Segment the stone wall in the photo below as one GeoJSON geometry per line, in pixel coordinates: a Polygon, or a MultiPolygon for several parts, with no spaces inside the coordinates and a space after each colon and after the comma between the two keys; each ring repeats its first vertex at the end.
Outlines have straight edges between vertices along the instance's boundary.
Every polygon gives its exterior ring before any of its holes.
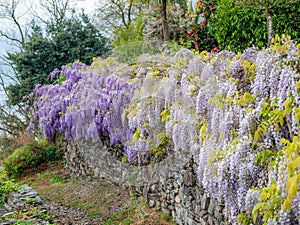
{"type": "Polygon", "coordinates": [[[116,184],[133,190],[137,193],[145,196],[149,206],[157,210],[161,210],[167,215],[172,216],[174,220],[177,224],[192,225],[196,224],[207,225],[222,225],[229,224],[224,217],[224,207],[221,202],[214,199],[210,199],[201,187],[197,181],[196,174],[196,166],[191,155],[187,152],[177,152],[169,156],[161,162],[151,165],[139,167],[122,162],[112,155],[112,148],[108,142],[102,141],[93,142],[80,141],[80,142],[67,144],[66,157],[67,166],[77,175],[90,175],[111,180],[116,184]]]}

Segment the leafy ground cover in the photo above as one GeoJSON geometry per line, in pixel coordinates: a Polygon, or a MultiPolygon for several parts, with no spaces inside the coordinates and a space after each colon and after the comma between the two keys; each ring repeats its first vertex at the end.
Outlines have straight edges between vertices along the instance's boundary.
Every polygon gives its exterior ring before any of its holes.
{"type": "Polygon", "coordinates": [[[118,224],[122,225],[131,224],[151,224],[172,225],[171,220],[161,213],[154,211],[148,207],[142,197],[138,197],[134,194],[117,186],[106,180],[99,180],[91,178],[75,178],[71,176],[61,163],[58,164],[42,165],[30,171],[23,177],[15,181],[19,183],[27,183],[37,191],[45,204],[54,204],[55,206],[64,208],[64,213],[58,209],[53,211],[52,213],[56,211],[58,215],[54,215],[60,223],[65,224],[81,224],[82,218],[85,221],[93,221],[93,224],[102,224],[107,225],[118,224]],[[70,215],[65,215],[69,212],[70,215]]]}

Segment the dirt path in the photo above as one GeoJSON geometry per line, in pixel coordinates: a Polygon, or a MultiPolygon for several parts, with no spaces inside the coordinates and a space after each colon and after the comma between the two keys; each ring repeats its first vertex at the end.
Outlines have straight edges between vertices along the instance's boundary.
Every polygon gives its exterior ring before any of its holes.
{"type": "Polygon", "coordinates": [[[39,194],[43,202],[44,208],[47,209],[47,215],[51,216],[54,224],[76,224],[80,225],[87,224],[94,224],[113,225],[117,224],[128,225],[138,225],[142,224],[147,225],[171,225],[170,219],[159,212],[154,211],[146,205],[142,197],[136,197],[135,194],[114,185],[110,182],[103,180],[80,178],[73,178],[62,164],[42,166],[34,171],[30,171],[26,176],[18,180],[19,183],[25,182],[35,189],[39,194]]]}

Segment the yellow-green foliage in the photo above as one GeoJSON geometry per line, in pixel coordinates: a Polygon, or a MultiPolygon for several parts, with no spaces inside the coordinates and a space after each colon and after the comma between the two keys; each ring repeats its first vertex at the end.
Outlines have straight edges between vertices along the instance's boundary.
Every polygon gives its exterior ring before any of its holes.
{"type": "Polygon", "coordinates": [[[93,58],[93,62],[90,67],[90,68],[96,72],[102,73],[102,69],[106,68],[113,67],[113,64],[116,63],[116,59],[112,57],[109,57],[104,60],[102,60],[97,58],[93,58]]]}
{"type": "Polygon", "coordinates": [[[243,67],[245,75],[248,79],[244,82],[249,82],[253,80],[254,80],[255,76],[255,62],[252,63],[248,61],[244,60],[243,61],[242,59],[241,64],[243,67]]]}
{"type": "Polygon", "coordinates": [[[172,149],[172,140],[169,136],[165,135],[167,134],[163,132],[158,134],[157,133],[156,139],[160,142],[157,145],[150,150],[150,155],[155,157],[155,159],[160,159],[158,158],[163,157],[167,155],[168,151],[172,149]]]}
{"type": "Polygon", "coordinates": [[[292,142],[291,142],[285,139],[281,139],[281,143],[285,145],[283,149],[279,152],[282,154],[282,157],[286,158],[290,161],[289,162],[286,169],[288,173],[288,179],[286,187],[286,191],[287,195],[286,199],[284,201],[284,208],[286,209],[290,209],[290,206],[292,201],[296,195],[298,191],[300,179],[300,153],[299,155],[300,149],[300,142],[299,137],[295,136],[294,137],[292,142]]]}
{"type": "Polygon", "coordinates": [[[3,205],[5,202],[9,193],[10,192],[15,191],[21,188],[22,186],[15,183],[11,180],[8,180],[7,177],[6,173],[3,169],[1,170],[0,171],[0,205],[3,205]]]}
{"type": "Polygon", "coordinates": [[[247,214],[243,213],[242,213],[237,216],[237,220],[239,224],[248,225],[253,224],[253,222],[251,218],[249,218],[247,214]]]}
{"type": "Polygon", "coordinates": [[[136,141],[140,138],[141,132],[138,128],[133,135],[133,141],[136,141]]]}
{"type": "Polygon", "coordinates": [[[207,134],[208,136],[207,131],[207,122],[204,122],[201,127],[200,130],[199,136],[200,136],[201,141],[203,141],[206,137],[207,139],[207,134]]]}
{"type": "Polygon", "coordinates": [[[16,149],[13,154],[8,157],[5,161],[4,166],[6,171],[9,176],[19,176],[21,172],[25,170],[26,169],[38,164],[42,161],[42,152],[41,147],[36,144],[28,144],[26,145],[16,149]]]}
{"type": "Polygon", "coordinates": [[[237,92],[236,95],[238,95],[238,101],[237,99],[236,104],[238,104],[242,106],[243,107],[249,107],[249,105],[254,103],[255,101],[255,96],[252,96],[249,92],[245,92],[244,94],[240,96],[237,92]]]}
{"type": "MultiPolygon", "coordinates": [[[[281,173],[288,174],[288,178],[287,183],[285,188],[286,196],[282,195],[285,191],[280,189],[275,181],[273,181],[273,184],[268,186],[261,189],[260,201],[254,208],[252,212],[252,218],[255,223],[259,215],[261,215],[265,225],[268,220],[279,216],[279,211],[283,209],[284,210],[289,210],[292,202],[299,190],[300,174],[300,157],[299,153],[300,147],[300,141],[298,136],[294,136],[292,142],[283,138],[280,143],[285,146],[276,154],[274,151],[266,150],[258,154],[258,155],[255,159],[257,164],[258,163],[272,162],[272,166],[276,165],[274,164],[276,155],[278,161],[287,160],[288,164],[284,163],[285,165],[284,171],[278,171],[281,173]]],[[[240,216],[240,221],[246,222],[243,224],[248,224],[247,221],[241,213],[240,216]]]]}
{"type": "Polygon", "coordinates": [[[28,144],[18,148],[5,160],[4,165],[5,170],[8,176],[17,177],[22,174],[25,170],[36,166],[43,162],[46,162],[58,160],[61,158],[61,154],[59,150],[56,146],[50,145],[44,141],[39,142],[35,142],[31,144],[28,144]]]}
{"type": "Polygon", "coordinates": [[[289,44],[290,46],[291,37],[288,35],[283,34],[280,38],[280,36],[276,34],[274,38],[272,38],[272,43],[273,43],[270,48],[271,51],[275,53],[277,53],[286,52],[288,49],[289,44]]]}
{"type": "Polygon", "coordinates": [[[207,51],[202,51],[200,54],[200,56],[203,61],[208,63],[211,62],[212,59],[214,58],[212,53],[210,53],[207,51]]]}
{"type": "Polygon", "coordinates": [[[162,122],[165,122],[169,120],[170,118],[170,109],[166,109],[161,112],[161,116],[162,122]]]}
{"type": "MultiPolygon", "coordinates": [[[[272,40],[273,43],[270,49],[271,52],[277,54],[283,54],[281,55],[287,54],[289,53],[291,44],[292,43],[291,36],[283,34],[281,37],[279,35],[275,35],[275,36],[272,40]]],[[[297,65],[297,61],[299,61],[300,49],[300,44],[297,45],[298,50],[297,54],[295,53],[294,52],[294,57],[291,57],[287,60],[283,60],[282,63],[284,65],[293,66],[297,65]]]]}
{"type": "Polygon", "coordinates": [[[253,209],[252,214],[252,218],[255,223],[258,217],[260,213],[260,215],[261,215],[265,225],[268,220],[268,219],[273,218],[279,211],[283,202],[283,198],[281,196],[281,192],[282,191],[277,188],[277,184],[275,182],[271,185],[261,189],[260,200],[260,201],[253,209]]]}
{"type": "MultiPolygon", "coordinates": [[[[265,150],[261,152],[256,156],[254,160],[255,160],[255,165],[260,165],[260,164],[274,162],[275,156],[276,158],[277,153],[271,150],[267,149],[268,150],[265,150]]],[[[272,164],[273,167],[273,163],[272,164]]]]}
{"type": "Polygon", "coordinates": [[[283,105],[284,105],[284,109],[282,110],[274,109],[274,107],[269,104],[265,103],[262,104],[262,109],[260,113],[260,119],[261,121],[256,130],[254,134],[254,141],[257,142],[261,141],[268,129],[271,125],[274,125],[277,131],[279,131],[286,121],[285,119],[287,115],[289,115],[292,111],[292,105],[293,101],[292,98],[287,98],[283,105]]]}

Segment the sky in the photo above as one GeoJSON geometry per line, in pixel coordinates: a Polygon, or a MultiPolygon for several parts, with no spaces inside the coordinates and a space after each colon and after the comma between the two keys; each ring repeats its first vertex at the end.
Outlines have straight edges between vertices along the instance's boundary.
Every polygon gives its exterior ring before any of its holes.
{"type": "Polygon", "coordinates": [[[92,13],[95,7],[95,3],[100,1],[102,0],[85,0],[81,1],[76,1],[75,5],[76,5],[77,8],[82,8],[86,11],[84,12],[88,14],[92,13]]]}
{"type": "MultiPolygon", "coordinates": [[[[76,1],[76,0],[71,1],[73,6],[78,9],[84,9],[85,13],[89,15],[92,15],[95,8],[95,3],[104,0],[80,0],[76,1]]],[[[0,56],[3,56],[6,52],[10,52],[12,50],[12,46],[11,46],[4,40],[0,38],[0,56]]],[[[0,30],[8,28],[10,28],[10,23],[9,21],[1,20],[0,18],[0,30]]],[[[21,3],[25,5],[20,5],[19,10],[19,15],[20,13],[21,15],[28,4],[29,3],[25,4],[31,0],[26,0],[21,3]]],[[[4,104],[5,95],[1,87],[0,88],[0,106],[3,102],[4,104]]],[[[3,65],[0,60],[0,71],[7,71],[8,69],[7,67],[3,65]]],[[[30,17],[24,16],[22,18],[26,23],[27,21],[26,20],[30,19],[30,17]]],[[[34,4],[39,4],[39,0],[34,0],[34,4]]]]}

